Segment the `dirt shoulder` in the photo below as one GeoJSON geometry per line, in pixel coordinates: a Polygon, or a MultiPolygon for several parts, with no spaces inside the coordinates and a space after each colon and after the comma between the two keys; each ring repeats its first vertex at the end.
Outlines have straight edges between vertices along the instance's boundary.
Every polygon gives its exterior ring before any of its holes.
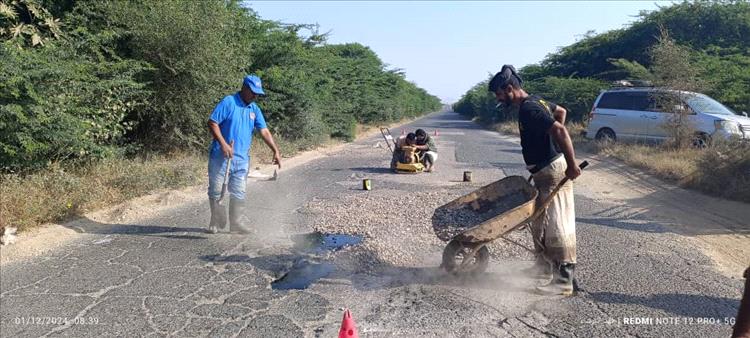
{"type": "Polygon", "coordinates": [[[667,227],[669,231],[685,236],[713,260],[718,270],[725,275],[739,277],[750,262],[750,205],[745,203],[725,200],[674,186],[630,167],[616,160],[588,154],[581,154],[581,158],[587,158],[592,164],[591,168],[579,181],[579,185],[587,188],[592,198],[606,200],[619,205],[619,214],[637,214],[667,227]]]}

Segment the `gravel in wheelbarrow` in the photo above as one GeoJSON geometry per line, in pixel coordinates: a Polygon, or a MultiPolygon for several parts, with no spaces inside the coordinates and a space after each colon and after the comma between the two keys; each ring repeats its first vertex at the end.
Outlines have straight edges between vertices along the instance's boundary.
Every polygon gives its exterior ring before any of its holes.
{"type": "Polygon", "coordinates": [[[490,203],[479,203],[484,208],[474,209],[471,204],[465,204],[457,208],[440,208],[436,210],[432,219],[433,229],[437,237],[443,241],[449,241],[455,236],[482,223],[508,211],[526,202],[528,197],[523,192],[516,192],[504,196],[490,203]]]}

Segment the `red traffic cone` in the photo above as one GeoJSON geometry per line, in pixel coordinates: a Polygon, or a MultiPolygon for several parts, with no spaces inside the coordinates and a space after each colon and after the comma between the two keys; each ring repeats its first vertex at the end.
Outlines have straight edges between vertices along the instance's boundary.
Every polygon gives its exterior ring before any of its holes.
{"type": "Polygon", "coordinates": [[[354,320],[353,319],[349,310],[347,309],[344,313],[341,327],[339,333],[339,338],[358,338],[358,336],[354,320]]]}

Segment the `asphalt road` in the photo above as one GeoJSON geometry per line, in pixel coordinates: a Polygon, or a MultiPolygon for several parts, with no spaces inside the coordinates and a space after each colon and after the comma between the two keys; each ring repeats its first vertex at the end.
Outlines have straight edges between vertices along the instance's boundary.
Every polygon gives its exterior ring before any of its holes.
{"type": "MultiPolygon", "coordinates": [[[[377,147],[379,135],[350,144],[322,157],[282,172],[278,181],[248,183],[250,206],[247,217],[259,235],[207,234],[208,206],[204,201],[174,206],[167,211],[134,224],[104,223],[83,219],[73,225],[82,232],[76,239],[43,256],[3,265],[0,274],[0,337],[55,336],[156,336],[329,337],[337,335],[343,308],[351,308],[361,337],[404,336],[465,337],[488,336],[511,337],[539,336],[580,337],[729,337],[741,294],[742,281],[719,272],[714,262],[691,237],[674,230],[681,222],[680,218],[658,219],[600,191],[608,183],[582,177],[576,184],[578,259],[577,277],[581,291],[573,298],[535,296],[529,290],[543,281],[518,276],[518,270],[531,264],[528,255],[495,255],[488,273],[473,280],[458,280],[439,271],[441,244],[417,242],[393,229],[394,236],[364,236],[364,241],[390,241],[393,247],[416,246],[422,254],[402,266],[392,264],[375,272],[338,265],[347,250],[329,252],[300,249],[288,235],[309,233],[317,215],[302,212],[308,203],[335,199],[343,201],[368,193],[356,189],[362,178],[373,178],[374,190],[401,191],[405,197],[412,192],[447,191],[446,201],[464,192],[508,175],[526,175],[521,163],[520,146],[511,138],[487,131],[455,114],[444,112],[430,115],[405,127],[440,131],[436,139],[441,153],[436,174],[394,175],[383,169],[390,162],[386,150],[377,147]],[[312,276],[312,284],[304,290],[273,290],[271,283],[287,274],[293,277],[312,276]],[[469,186],[458,183],[464,170],[473,170],[475,182],[469,186]]],[[[694,218],[667,194],[656,201],[671,201],[651,207],[694,218]]],[[[594,178],[598,171],[617,176],[617,169],[602,162],[594,165],[583,174],[594,178]]],[[[355,206],[363,214],[387,213],[364,203],[355,206]]],[[[745,236],[748,230],[739,223],[736,232],[745,236]]]]}

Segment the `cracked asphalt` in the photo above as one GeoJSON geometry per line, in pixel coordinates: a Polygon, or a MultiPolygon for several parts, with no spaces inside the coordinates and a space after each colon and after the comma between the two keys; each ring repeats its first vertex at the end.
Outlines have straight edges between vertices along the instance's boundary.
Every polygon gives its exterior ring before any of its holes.
{"type": "MultiPolygon", "coordinates": [[[[309,233],[320,215],[303,212],[309,203],[336,199],[345,203],[357,194],[446,190],[446,200],[508,175],[528,175],[523,168],[519,146],[514,138],[487,131],[451,112],[438,112],[403,127],[438,130],[439,163],[435,174],[395,175],[384,170],[390,160],[379,135],[360,140],[280,173],[279,181],[252,181],[248,187],[250,206],[246,216],[257,235],[207,234],[208,206],[205,201],[175,205],[153,217],[133,223],[101,222],[83,218],[68,226],[83,232],[71,242],[43,255],[3,265],[0,270],[0,337],[66,336],[137,336],[336,337],[344,308],[351,309],[361,337],[406,336],[457,337],[687,337],[725,337],[731,335],[731,323],[737,312],[743,284],[738,275],[726,273],[706,248],[708,236],[725,233],[745,241],[750,233],[745,218],[718,215],[682,198],[685,193],[639,177],[615,163],[595,160],[576,183],[578,254],[577,278],[581,291],[573,298],[544,297],[528,292],[541,281],[520,276],[518,271],[531,263],[529,255],[494,253],[488,273],[471,280],[450,277],[439,270],[441,244],[418,242],[400,229],[376,229],[365,241],[381,236],[395,247],[410,246],[420,252],[403,265],[375,262],[376,269],[368,271],[343,263],[348,251],[314,252],[297,249],[289,235],[309,233]],[[331,266],[304,290],[276,290],[270,283],[286,275],[312,273],[331,266]],[[357,188],[364,177],[373,179],[373,192],[363,192],[357,188]],[[475,183],[459,183],[463,170],[472,170],[475,183]],[[707,229],[699,233],[682,230],[687,223],[707,229]],[[614,192],[622,181],[630,195],[614,192]]],[[[384,213],[365,204],[357,205],[362,214],[384,213]]]]}

